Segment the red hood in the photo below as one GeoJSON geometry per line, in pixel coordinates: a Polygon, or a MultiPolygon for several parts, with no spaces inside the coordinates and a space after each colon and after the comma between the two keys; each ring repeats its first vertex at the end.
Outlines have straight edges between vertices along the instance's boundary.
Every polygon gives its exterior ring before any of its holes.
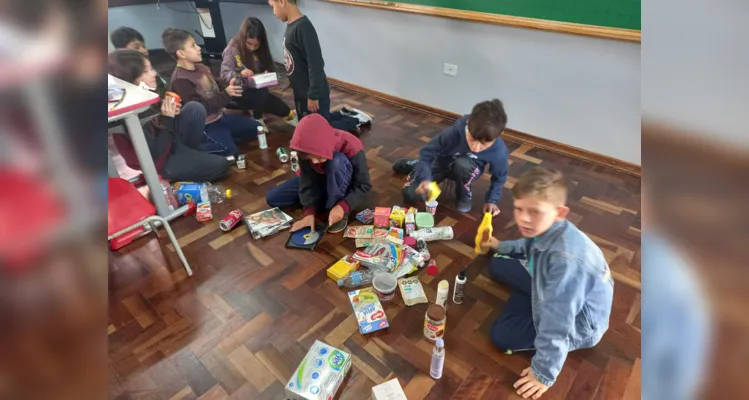
{"type": "Polygon", "coordinates": [[[317,113],[306,116],[301,119],[296,128],[290,143],[290,149],[310,154],[332,160],[334,152],[340,152],[344,154],[349,158],[353,158],[357,153],[363,149],[363,145],[361,141],[353,135],[347,132],[333,128],[323,116],[317,113]]]}

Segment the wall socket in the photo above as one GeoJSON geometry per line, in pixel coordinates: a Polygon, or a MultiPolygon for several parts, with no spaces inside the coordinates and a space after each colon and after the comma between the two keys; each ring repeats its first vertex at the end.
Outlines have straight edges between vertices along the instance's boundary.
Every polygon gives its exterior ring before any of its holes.
{"type": "Polygon", "coordinates": [[[453,64],[445,63],[443,69],[443,73],[446,75],[452,76],[456,76],[458,71],[458,66],[453,64]]]}

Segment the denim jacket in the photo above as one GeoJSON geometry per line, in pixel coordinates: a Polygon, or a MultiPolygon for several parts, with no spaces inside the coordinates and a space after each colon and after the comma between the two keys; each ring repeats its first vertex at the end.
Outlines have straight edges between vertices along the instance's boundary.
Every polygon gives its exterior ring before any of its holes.
{"type": "Polygon", "coordinates": [[[542,384],[549,386],[554,383],[564,364],[568,351],[591,347],[598,343],[608,328],[613,296],[613,280],[609,268],[602,252],[584,233],[566,219],[554,223],[551,228],[536,238],[499,242],[499,253],[519,253],[532,260],[533,267],[532,282],[532,316],[537,335],[535,341],[536,352],[531,362],[531,371],[542,384]]]}

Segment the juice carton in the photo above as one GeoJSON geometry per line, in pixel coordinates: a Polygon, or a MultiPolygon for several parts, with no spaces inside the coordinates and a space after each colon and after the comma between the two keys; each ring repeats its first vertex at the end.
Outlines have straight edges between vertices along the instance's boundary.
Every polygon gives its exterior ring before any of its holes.
{"type": "Polygon", "coordinates": [[[374,223],[375,227],[382,228],[390,228],[390,219],[391,209],[388,207],[376,207],[374,214],[374,223]]]}
{"type": "Polygon", "coordinates": [[[196,219],[200,222],[205,222],[209,221],[213,219],[211,206],[210,202],[204,202],[197,204],[196,215],[196,219]]]}
{"type": "MultiPolygon", "coordinates": [[[[199,205],[203,200],[201,197],[201,192],[202,184],[198,183],[188,182],[178,182],[174,184],[175,192],[179,205],[184,205],[189,202],[193,202],[199,205]]],[[[209,199],[205,199],[206,201],[209,199]]]]}
{"type": "Polygon", "coordinates": [[[405,216],[405,209],[397,206],[393,206],[390,216],[390,226],[399,228],[403,227],[405,216]]]}
{"type": "Polygon", "coordinates": [[[342,279],[350,273],[358,270],[359,262],[350,256],[345,256],[337,262],[327,270],[327,276],[332,279],[336,281],[342,279]]]}
{"type": "Polygon", "coordinates": [[[287,400],[325,400],[333,398],[340,385],[351,366],[351,356],[347,353],[316,340],[286,385],[285,390],[287,400]]]}
{"type": "Polygon", "coordinates": [[[348,295],[358,322],[360,333],[366,334],[387,328],[389,326],[386,315],[382,307],[378,297],[373,288],[370,287],[349,292],[348,295]]]}
{"type": "Polygon", "coordinates": [[[408,212],[405,216],[405,234],[408,235],[416,230],[415,217],[415,213],[408,212]]]}

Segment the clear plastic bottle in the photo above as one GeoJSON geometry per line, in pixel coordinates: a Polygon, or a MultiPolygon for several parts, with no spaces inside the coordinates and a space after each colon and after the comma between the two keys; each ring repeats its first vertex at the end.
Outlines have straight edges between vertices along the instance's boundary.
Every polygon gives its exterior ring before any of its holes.
{"type": "Polygon", "coordinates": [[[207,200],[213,204],[222,202],[226,199],[232,197],[232,193],[231,189],[226,189],[221,185],[215,185],[208,182],[204,182],[201,187],[201,200],[205,201],[207,200]]]}
{"type": "Polygon", "coordinates": [[[434,379],[440,379],[442,375],[444,365],[445,357],[444,340],[441,338],[437,338],[435,342],[435,346],[433,351],[430,368],[430,376],[434,379]]]}
{"type": "Polygon", "coordinates": [[[268,147],[266,133],[263,125],[261,125],[257,127],[257,134],[259,146],[260,149],[267,149],[268,147]]]}
{"type": "Polygon", "coordinates": [[[371,283],[375,275],[375,271],[368,270],[359,271],[353,272],[348,275],[342,279],[338,280],[337,283],[339,287],[354,288],[361,286],[366,285],[371,283]]]}

